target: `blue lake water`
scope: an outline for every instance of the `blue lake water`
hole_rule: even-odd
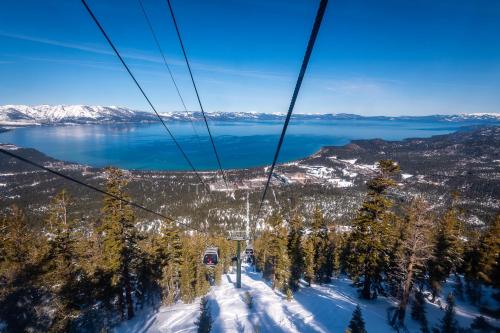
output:
[[[162,126],[156,123],[148,124],[92,125],[66,126],[52,126],[21,128],[0,134],[0,143],[12,143],[22,147],[34,148],[54,158],[100,167],[111,165],[129,169],[156,170],[189,170],[188,165]],[[380,138],[388,140],[397,140],[413,137],[425,137],[452,132],[462,126],[472,124],[416,121],[412,120],[369,120],[321,120],[291,121],[280,156],[280,161],[284,162],[308,156],[326,145],[344,145],[355,139],[367,139]],[[271,162],[278,140],[282,125],[281,121],[242,121],[238,122],[220,121],[211,121],[210,125],[224,169],[262,166]],[[217,169],[216,161],[203,122],[193,124],[186,122],[173,122],[168,125],[197,169],[204,170]]]

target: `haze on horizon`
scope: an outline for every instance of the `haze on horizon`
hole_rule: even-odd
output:
[[[403,1],[339,0],[331,3],[327,11],[295,109],[296,113],[351,113],[363,115],[413,115],[500,112],[500,42],[500,3],[494,0],[460,1]],[[286,112],[317,6],[316,1],[304,0],[284,1],[213,0],[172,1],[206,111]],[[146,103],[121,66],[79,1],[65,1],[5,0],[0,15],[0,104],[71,104],[118,105],[140,110],[149,110]],[[160,112],[182,110],[181,105],[136,0],[88,1]],[[161,0],[143,0],[189,110],[197,110],[196,101],[165,2]]]

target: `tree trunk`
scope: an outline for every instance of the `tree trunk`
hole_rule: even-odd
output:
[[[132,289],[130,279],[128,268],[128,265],[125,265],[124,270],[124,279],[125,295],[125,299],[127,307],[127,319],[129,319],[133,318],[134,314],[133,302],[131,292],[132,294]]]
[[[371,280],[370,276],[366,274],[364,277],[362,294],[362,298],[367,299],[371,299]]]
[[[407,269],[407,274],[404,281],[402,295],[398,309],[398,318],[400,322],[404,322],[405,317],[405,313],[409,298],[409,296],[411,291],[413,275],[414,260],[413,256],[412,256],[409,261]]]

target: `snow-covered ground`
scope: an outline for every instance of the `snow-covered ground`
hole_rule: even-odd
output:
[[[394,332],[387,323],[387,309],[395,304],[389,299],[381,297],[373,301],[365,301],[358,298],[350,280],[345,278],[335,279],[332,284],[309,287],[303,286],[299,292],[294,295],[294,299],[289,302],[283,294],[272,290],[269,284],[260,278],[260,274],[255,272],[249,267],[245,267],[242,277],[242,288],[237,290],[234,286],[236,279],[235,274],[223,275],[221,285],[212,288],[208,296],[213,322],[213,332],[344,332],[348,324],[356,305],[360,304],[368,333]],[[191,304],[178,304],[167,307],[162,307],[156,312],[152,311],[138,315],[135,319],[123,324],[114,331],[118,333],[133,332],[196,332],[196,320],[199,315],[199,300]],[[459,301],[456,308],[457,320],[462,327],[468,327],[474,318],[479,315],[477,308]],[[444,312],[438,305],[428,303],[427,308],[427,317],[431,327],[439,322]],[[419,325],[407,315],[406,323],[409,332],[419,332]],[[253,296],[253,307],[249,309],[243,300],[247,291]],[[450,291],[452,287],[448,285],[444,292]],[[500,324],[490,319],[496,326]]]

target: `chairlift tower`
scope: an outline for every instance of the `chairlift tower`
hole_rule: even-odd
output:
[[[241,248],[241,244],[240,246],[241,241],[245,241],[249,239],[247,232],[243,230],[239,230],[235,231],[230,231],[229,234],[229,240],[237,241],[237,273],[236,288],[241,288],[241,254],[240,256]]]

